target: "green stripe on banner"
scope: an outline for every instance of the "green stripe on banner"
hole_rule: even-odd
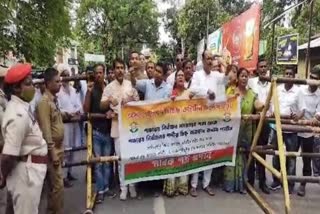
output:
[[[125,180],[129,180],[141,178],[146,177],[158,176],[172,174],[183,172],[210,165],[217,164],[224,162],[232,162],[232,156],[228,156],[230,157],[226,157],[216,160],[218,159],[202,162],[198,163],[194,163],[188,164],[184,166],[174,168],[168,167],[158,168],[153,170],[147,171],[143,171],[138,173],[130,174],[125,176]]]

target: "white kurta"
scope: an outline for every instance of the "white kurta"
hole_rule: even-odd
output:
[[[69,86],[68,89],[62,87],[57,95],[59,107],[61,112],[66,112],[71,114],[74,113],[79,112],[83,112],[82,106],[79,95],[78,95],[73,87]],[[81,136],[80,127],[78,122],[74,122],[76,123],[64,123],[64,144],[65,148],[69,148],[82,146],[81,145]]]

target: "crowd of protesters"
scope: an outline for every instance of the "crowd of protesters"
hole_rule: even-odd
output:
[[[86,145],[86,135],[84,122],[76,122],[62,123],[63,119],[69,119],[83,113],[101,113],[106,115],[106,120],[93,120],[93,150],[95,156],[109,156],[114,154],[121,157],[120,151],[119,110],[121,106],[133,101],[153,101],[167,99],[175,100],[202,98],[217,102],[233,96],[240,96],[241,114],[250,114],[259,113],[264,108],[271,83],[259,78],[270,75],[269,64],[266,59],[259,59],[255,72],[225,62],[221,56],[215,55],[207,49],[202,55],[201,69],[193,61],[180,54],[176,55],[174,66],[160,62],[153,62],[148,55],[143,55],[135,51],[131,52],[128,65],[121,59],[115,59],[110,67],[106,68],[104,64],[97,64],[91,69],[87,69],[86,75],[91,75],[92,79],[72,82],[61,82],[60,77],[74,75],[75,71],[64,65],[59,65],[46,69],[43,75],[44,83],[32,86],[31,64],[16,64],[9,68],[1,66],[0,79],[0,116],[2,127],[1,145],[0,196],[0,212],[15,213],[37,213],[41,194],[44,183],[48,184],[48,213],[57,214],[63,213],[64,201],[64,187],[71,188],[77,178],[71,168],[63,169],[63,162],[74,162],[74,154],[63,150]],[[170,197],[189,194],[196,198],[198,194],[198,184],[201,180],[201,189],[211,196],[216,195],[210,182],[213,176],[219,177],[224,190],[229,193],[236,192],[246,194],[245,180],[254,186],[257,174],[259,188],[266,194],[281,188],[281,183],[275,176],[270,186],[266,181],[265,167],[258,162],[253,161],[247,171],[245,167],[248,159],[247,154],[240,151],[250,149],[256,127],[255,121],[241,121],[238,139],[235,166],[224,167],[220,170],[206,170],[200,173],[158,181],[164,194]],[[295,120],[305,119],[319,121],[320,117],[320,92],[317,86],[298,86],[291,83],[277,85],[281,116],[287,116]],[[124,170],[114,164],[97,162],[94,166],[94,178],[97,203],[102,203],[105,197],[113,197],[117,195],[115,186],[116,182],[112,182],[114,176],[118,175],[120,187],[119,200],[127,200],[128,194],[133,198],[139,197],[139,189],[136,184],[125,185],[123,179]],[[320,138],[311,133],[282,132],[286,151],[297,151],[301,148],[304,153],[320,152]],[[257,145],[266,145],[271,144],[277,147],[276,131],[274,124],[265,122]],[[320,160],[316,158],[303,157],[303,176],[320,176]],[[287,175],[296,175],[296,157],[287,157]],[[288,66],[283,69],[284,77],[295,78],[297,68]],[[314,66],[311,71],[309,79],[320,80],[320,66]],[[306,195],[306,183],[301,183],[296,193],[300,196]],[[278,156],[274,156],[272,162],[275,169],[280,169]],[[294,193],[295,182],[289,182],[289,194]],[[268,113],[271,117],[275,109],[271,103]],[[155,196],[160,195],[155,189]]]

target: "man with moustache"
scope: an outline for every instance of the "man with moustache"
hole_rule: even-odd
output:
[[[219,89],[221,87],[225,88],[228,82],[228,73],[221,73],[217,71],[213,71],[213,66],[214,56],[210,50],[205,50],[202,55],[203,69],[199,71],[194,73],[193,76],[191,85],[190,89],[193,96],[207,97],[211,101],[215,100],[218,98],[225,97],[225,92]],[[211,196],[215,196],[213,189],[209,186],[211,180],[212,168],[203,172],[203,180],[202,184],[203,190]],[[197,189],[199,173],[192,174],[190,194],[194,197],[197,197]]]
[[[113,63],[113,68],[115,75],[115,80],[108,85],[104,88],[100,104],[100,110],[106,111],[110,108],[115,112],[109,116],[112,118],[111,127],[111,131],[110,136],[114,139],[115,149],[116,154],[121,158],[120,149],[120,141],[119,124],[119,120],[118,116],[121,105],[131,101],[139,101],[139,96],[136,90],[132,85],[130,81],[129,81],[124,78],[125,64],[123,60],[119,59],[115,59]],[[121,160],[119,163],[119,171],[120,189],[121,191],[120,196],[120,200],[126,200],[128,192],[128,185],[129,187],[129,191],[131,198],[136,198],[137,194],[136,189],[134,184],[126,185],[124,184],[124,180],[121,179],[125,176],[121,173],[125,172],[121,168]]]
[[[270,90],[271,84],[271,83],[264,80],[260,80],[260,77],[267,77],[269,72],[269,68],[267,60],[261,57],[258,61],[257,68],[257,72],[258,76],[253,78],[249,79],[248,84],[249,87],[257,94],[259,102],[265,105],[268,94]],[[257,170],[259,179],[259,186],[263,193],[268,194],[270,194],[269,188],[266,184],[266,179],[265,168],[258,160],[256,163],[252,163],[252,164],[256,164],[256,169],[253,167],[252,169],[256,170]],[[263,127],[260,136],[258,140],[258,145],[267,145],[268,143],[270,132],[270,127],[266,121]],[[248,181],[252,186],[254,185],[255,177],[255,173],[254,172],[250,173],[249,172],[250,177],[248,177]],[[266,155],[264,154],[260,154],[260,155],[264,160],[266,159]]]
[[[61,113],[61,112],[58,106],[58,100],[56,95],[59,91],[61,86],[60,76],[58,71],[53,68],[48,68],[44,73],[44,81],[46,86],[46,90],[41,99],[41,100],[36,108],[36,115],[45,140],[48,146],[48,154],[49,158],[48,163],[48,182],[49,186],[48,203],[48,214],[62,214],[64,205],[64,190],[63,175],[62,166],[64,154],[63,144],[64,134],[64,129],[63,118],[69,119],[70,115],[67,113]]]

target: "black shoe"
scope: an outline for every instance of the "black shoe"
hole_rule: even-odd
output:
[[[300,185],[299,189],[297,193],[298,196],[304,197],[306,193],[305,188],[305,186],[304,185]]]
[[[279,189],[281,189],[281,185],[277,182],[273,182],[270,188],[271,190],[275,191]]]
[[[68,173],[67,178],[67,179],[71,181],[75,181],[78,179],[76,178],[70,173]]]
[[[289,187],[289,193],[291,196],[294,192],[294,187]]]
[[[103,191],[105,193],[103,194],[109,198],[115,198],[116,197],[116,193],[111,190],[107,188]]]
[[[64,183],[64,187],[67,188],[71,188],[73,185],[71,181],[66,178],[64,178],[63,183]]]
[[[104,194],[102,193],[98,193],[96,197],[96,204],[101,204],[103,202],[104,198]]]
[[[270,194],[270,192],[269,187],[265,184],[261,185],[260,184],[260,188],[262,192],[266,194]]]

